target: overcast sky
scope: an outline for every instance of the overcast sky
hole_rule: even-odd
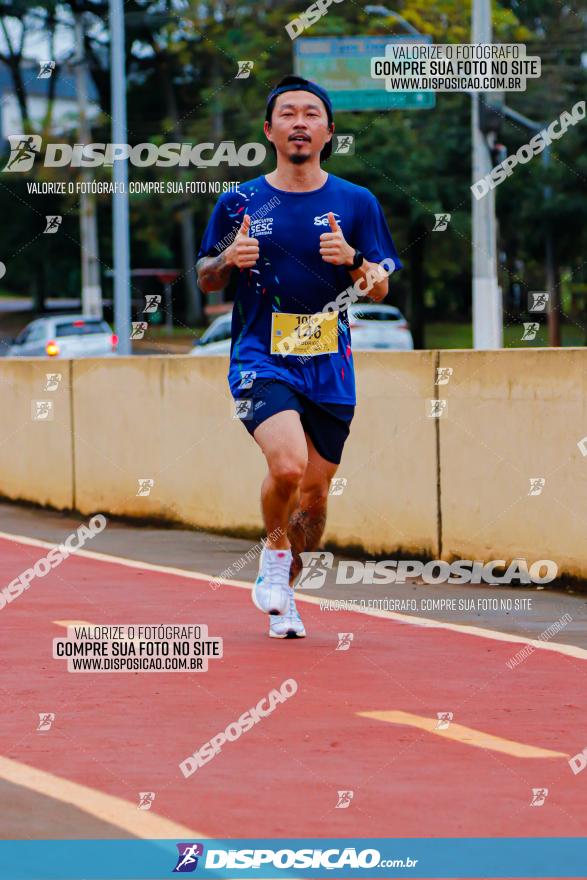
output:
[[[56,58],[52,59],[49,56],[49,41],[47,32],[39,29],[40,22],[36,22],[37,28],[26,35],[24,53],[25,57],[36,61],[59,60],[69,53],[73,48],[73,32],[71,28],[61,26],[57,27],[55,38],[55,52]],[[18,45],[21,39],[22,25],[18,19],[4,16],[3,21],[13,45]],[[7,53],[7,45],[3,30],[0,27],[0,52],[3,54]],[[59,19],[66,19],[66,12],[61,8],[59,12]]]

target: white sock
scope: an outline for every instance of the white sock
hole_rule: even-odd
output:
[[[271,561],[274,564],[281,565],[289,568],[291,566],[292,558],[292,553],[290,549],[272,549],[264,548],[261,560],[261,568],[263,571],[266,567],[267,562]]]

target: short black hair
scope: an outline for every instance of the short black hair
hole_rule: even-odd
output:
[[[273,88],[279,88],[290,85],[303,86],[309,85],[309,81],[302,77],[292,74],[283,77]],[[272,114],[278,96],[274,96],[268,103],[266,109],[265,121],[270,125],[272,124]],[[321,162],[325,161],[332,155],[332,140],[325,144],[321,152],[320,157]],[[330,108],[322,102],[326,110],[328,119],[328,126],[331,127],[333,123],[333,116]],[[270,142],[271,147],[276,154],[275,146]]]

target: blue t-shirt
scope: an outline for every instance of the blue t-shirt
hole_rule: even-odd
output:
[[[272,312],[292,313],[297,315],[318,313],[354,283],[347,269],[324,261],[319,252],[321,233],[330,232],[327,214],[332,211],[347,243],[363,253],[366,260],[376,262],[391,258],[397,270],[402,267],[379,202],[367,189],[330,174],[319,189],[306,192],[289,192],[276,189],[261,176],[242,184],[238,192],[225,193],[219,198],[205,231],[198,257],[218,256],[233,240],[246,212],[252,218],[249,235],[259,240],[260,257],[253,269],[240,270],[232,317],[232,338],[228,381],[233,397],[242,396],[243,373],[285,381],[315,402],[355,404],[355,380],[347,309],[338,312],[338,351],[306,357],[270,353]]]

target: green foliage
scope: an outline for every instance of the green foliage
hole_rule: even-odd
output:
[[[297,0],[233,0],[181,3],[176,0],[129,0],[125,5],[127,30],[128,126],[130,142],[207,141],[264,142],[263,125],[266,95],[277,80],[293,70],[292,44],[283,26],[305,6]],[[394,298],[416,318],[425,300],[428,316],[466,316],[469,310],[471,243],[470,96],[463,94],[438,94],[435,109],[336,114],[337,132],[356,134],[356,155],[331,158],[326,169],[370,188],[381,201],[406,269],[393,280]],[[538,289],[544,286],[544,237],[547,222],[555,231],[560,266],[570,268],[573,283],[585,280],[583,264],[587,231],[587,123],[581,123],[554,145],[548,179],[539,156],[523,166],[496,191],[501,250],[507,255],[500,282],[506,290],[514,279]],[[523,93],[509,94],[508,103],[522,114],[548,122],[585,95],[585,72],[579,65],[580,49],[585,47],[585,16],[561,6],[559,0],[502,0],[493,4],[494,40],[500,42],[528,42],[528,52],[543,57],[543,76]],[[5,250],[11,252],[10,274],[5,280],[17,292],[29,292],[32,282],[31,257],[45,268],[50,293],[72,292],[78,281],[79,253],[75,202],[51,198],[48,213],[67,213],[69,236],[40,236],[31,247],[18,250],[34,234],[30,216],[43,214],[39,197],[29,197],[19,183],[3,175],[0,188],[0,206],[13,220],[5,236]],[[178,213],[189,203],[198,242],[217,196],[166,197],[131,197],[132,265],[181,265]],[[394,0],[393,9],[436,42],[470,42],[471,0]],[[335,6],[303,36],[401,33],[401,27],[395,19],[365,14],[362,4],[348,2]],[[96,10],[96,28],[88,45],[94,79],[105,103],[103,124],[93,129],[96,141],[110,141],[107,32],[99,23],[108,11],[106,2],[91,2],[82,8]],[[111,263],[109,197],[100,199],[100,253],[105,266]],[[198,180],[248,179],[244,169],[189,169],[179,175]],[[525,129],[507,122],[501,138],[511,153],[530,138]],[[177,179],[179,171],[130,168],[131,179]],[[435,213],[452,213],[448,232],[432,233]],[[255,61],[250,79],[235,80],[238,59]],[[268,159],[251,174],[267,173],[273,166],[273,154],[268,150]],[[513,255],[524,266],[522,278],[512,273]],[[552,199],[545,203],[544,185],[552,187]],[[72,1],[60,5],[64,9],[80,8]],[[33,4],[40,11],[50,9],[49,3]],[[25,12],[32,4],[19,0]],[[212,14],[222,4],[223,16]]]

